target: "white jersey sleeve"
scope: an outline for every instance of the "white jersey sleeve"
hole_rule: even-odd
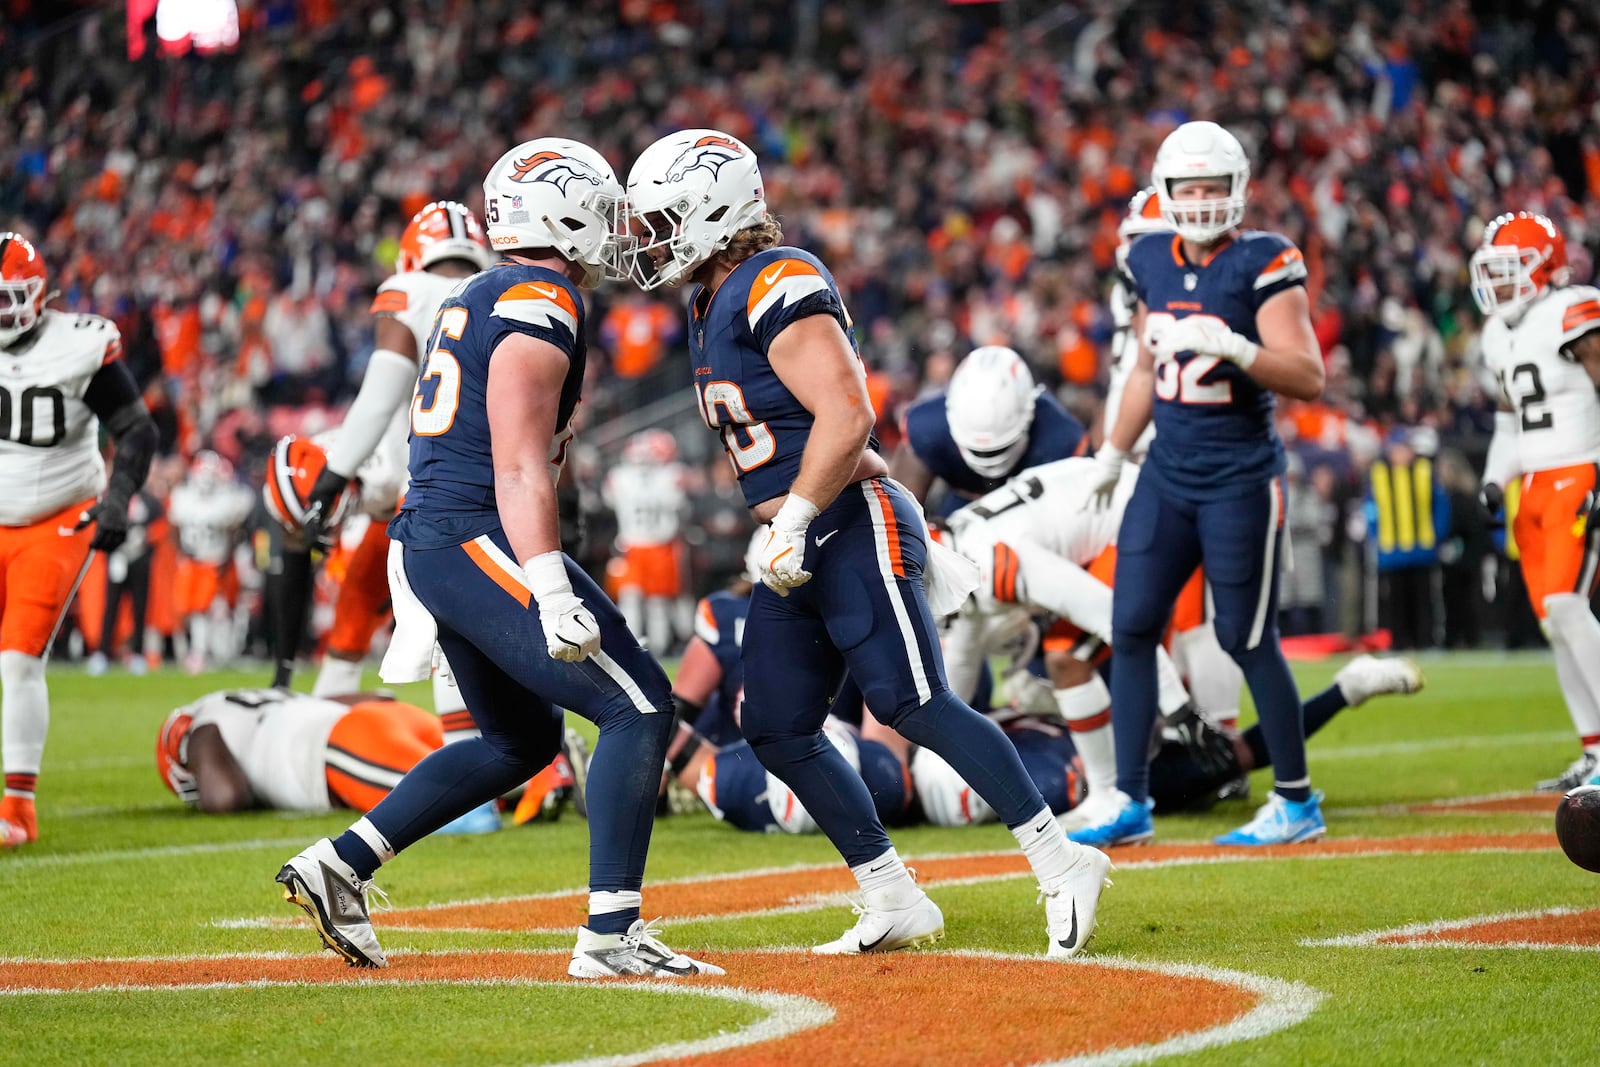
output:
[[[0,526],[29,526],[78,501],[97,496],[105,487],[106,473],[98,442],[98,420],[83,400],[90,382],[103,366],[121,355],[119,331],[108,319],[93,315],[68,314],[46,309],[33,333],[18,348],[0,349]]]
[[[1600,402],[1588,373],[1565,354],[1565,348],[1590,328],[1600,327],[1600,290],[1575,286],[1550,291],[1530,305],[1514,326],[1497,313],[1486,321],[1481,340],[1484,362],[1517,415],[1517,465],[1521,472],[1529,473],[1600,462]]]
[[[620,465],[612,470],[607,481],[606,498],[616,515],[618,526],[617,542],[624,548],[669,544],[679,537],[688,502],[683,486],[684,472],[680,464],[650,465],[629,463]]]
[[[333,727],[350,709],[343,704],[280,690],[232,690],[207,695],[190,707],[194,728],[208,724],[217,726],[229,751],[240,766],[256,799],[266,806],[285,811],[325,812],[332,809],[326,778],[327,745]]]
[[[959,551],[983,565],[969,550],[981,553],[1007,538],[1027,539],[1078,565],[1086,566],[1115,541],[1123,510],[1138,478],[1138,465],[1127,464],[1109,506],[1097,507],[1091,499],[1099,468],[1092,458],[1075,457],[1024,470],[1005,484],[954,514],[950,520]]]

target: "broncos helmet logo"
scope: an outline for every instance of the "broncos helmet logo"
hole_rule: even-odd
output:
[[[700,138],[676,158],[668,169],[666,180],[673,182],[682,181],[692,170],[703,169],[709,171],[714,181],[724,165],[730,161],[745,156],[745,151],[737,142],[725,137],[707,135]]]
[[[592,168],[580,161],[556,152],[545,151],[513,162],[513,170],[510,176],[511,180],[522,183],[547,182],[556,186],[563,196],[567,195],[568,186],[575,180],[585,181],[597,187],[602,184],[601,176]]]

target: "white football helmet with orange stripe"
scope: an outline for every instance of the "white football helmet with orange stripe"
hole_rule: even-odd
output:
[[[645,290],[681,284],[694,269],[729,244],[736,232],[761,222],[768,212],[757,157],[747,145],[731,135],[712,129],[693,129],[667,135],[648,147],[631,167],[627,182],[626,220],[637,245],[628,252],[621,277],[628,277]]]
[[[1153,167],[1152,178],[1164,223],[1184,239],[1203,246],[1214,242],[1243,222],[1250,174],[1250,163],[1238,138],[1212,121],[1186,122],[1168,135],[1159,148]],[[1173,194],[1175,183],[1198,178],[1224,178],[1229,182],[1230,192],[1226,197],[1175,201]]]
[[[910,765],[912,783],[928,822],[937,826],[969,826],[995,821],[997,817],[993,810],[957,773],[944,759],[928,749],[922,747],[913,755]]]
[[[490,246],[500,253],[520,249],[553,249],[583,268],[582,286],[596,287],[609,270],[618,270],[616,228],[623,191],[612,168],[598,151],[580,142],[563,138],[545,137],[524,142],[504,154],[489,171],[483,184]]]

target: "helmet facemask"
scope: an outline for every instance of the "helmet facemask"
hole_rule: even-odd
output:
[[[0,281],[0,346],[8,346],[25,335],[37,325],[43,300],[45,281],[41,278],[24,278],[13,281]]]
[[[689,231],[697,205],[687,195],[657,210],[640,212],[625,206],[622,211],[621,241],[628,243],[618,256],[621,272],[614,277],[629,280],[647,292],[662,286],[675,287],[681,285],[692,272],[731,240],[731,234],[724,235],[720,242],[695,239]]]
[[[1511,317],[1540,295],[1541,289],[1534,277],[1534,272],[1545,260],[1547,254],[1537,249],[1519,247],[1515,245],[1488,245],[1475,252],[1469,263],[1472,297],[1480,310],[1485,316],[1500,312]]]
[[[1161,217],[1182,239],[1201,245],[1211,244],[1242,223],[1245,212],[1248,170],[1229,174],[1205,175],[1188,175],[1176,178],[1166,178],[1158,182]],[[1230,192],[1226,197],[1199,199],[1177,199],[1174,194],[1178,186],[1197,180],[1228,180]]]

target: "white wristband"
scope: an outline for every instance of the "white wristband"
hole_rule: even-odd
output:
[[[804,530],[817,516],[820,510],[807,499],[791,492],[771,522],[774,527],[786,530]]]
[[[521,566],[535,600],[542,603],[549,598],[574,595],[565,568],[563,554],[558,551],[552,551],[527,559]]]

